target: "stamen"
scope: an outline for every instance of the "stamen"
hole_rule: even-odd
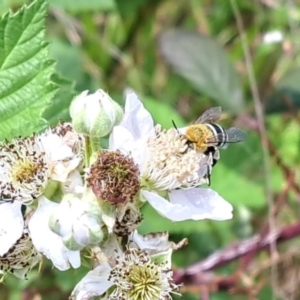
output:
[[[108,279],[116,285],[114,292],[109,297],[110,300],[117,299],[132,300],[147,299],[145,300],[156,299],[161,300],[172,299],[169,293],[173,293],[177,288],[172,278],[172,270],[168,268],[165,264],[157,264],[151,261],[151,257],[144,250],[132,249],[126,250],[123,257],[118,257],[116,260],[116,267],[112,269],[111,273]]]
[[[117,218],[114,228],[114,233],[119,236],[126,236],[128,235],[136,229],[142,220],[143,218],[139,210],[134,204],[130,203],[129,203],[124,214],[120,220]]]
[[[179,134],[176,129],[163,130],[160,126],[156,126],[156,136],[148,140],[148,152],[147,163],[142,174],[144,180],[146,185],[158,190],[166,190],[197,186],[206,182],[206,181],[203,177],[199,177],[199,172],[201,161],[205,158],[204,154],[200,153],[188,146],[188,143],[184,135]]]
[[[15,245],[10,248],[7,253],[0,257],[0,270],[6,273],[14,273],[17,277],[18,273],[21,274],[27,279],[27,275],[31,268],[35,266],[42,258],[40,254],[36,250],[33,245],[31,239],[26,231],[19,240],[15,244]]]
[[[4,143],[0,144],[0,199],[5,201],[7,200],[12,201],[22,201],[23,204],[28,205],[36,198],[41,195],[48,179],[48,167],[46,161],[45,153],[42,150],[42,148],[35,135],[31,137],[22,139],[22,138],[14,140],[10,143]]]

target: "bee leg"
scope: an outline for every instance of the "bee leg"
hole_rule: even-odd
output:
[[[207,174],[208,182],[208,186],[210,186],[211,182],[211,176],[213,168],[217,162],[220,158],[219,150],[215,147],[209,147],[207,151],[208,159],[209,157],[207,166],[208,168]]]
[[[215,148],[213,153],[212,154],[212,158],[213,164],[212,162],[212,167],[215,165],[220,158],[220,154],[218,149],[216,148]]]
[[[212,185],[211,184],[211,176],[209,173],[207,176],[208,182],[208,186]]]
[[[211,184],[211,179],[212,167],[209,163],[207,166],[207,172],[206,176],[208,180],[208,186],[212,185]]]

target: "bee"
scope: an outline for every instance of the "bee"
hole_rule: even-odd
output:
[[[222,111],[221,107],[213,107],[204,112],[193,124],[185,128],[184,134],[189,144],[197,151],[204,153],[207,157],[207,171],[206,176],[208,179],[208,186],[211,182],[210,179],[213,166],[216,164],[220,157],[219,154],[219,149],[227,148],[228,144],[233,143],[240,142],[246,139],[246,133],[242,130],[238,128],[232,127],[228,129],[224,129],[221,125],[214,123],[220,118]]]

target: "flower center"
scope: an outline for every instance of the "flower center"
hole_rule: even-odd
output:
[[[126,203],[132,199],[136,195],[140,188],[139,175],[139,170],[131,157],[123,155],[120,151],[107,151],[103,150],[99,155],[96,162],[92,165],[87,180],[88,184],[92,189],[95,195],[105,201],[115,204]]]
[[[122,299],[132,300],[149,299],[153,299],[164,300],[171,299],[170,293],[173,293],[178,288],[176,284],[174,284],[172,277],[172,271],[168,268],[166,264],[157,264],[151,261],[151,257],[146,251],[132,248],[125,251],[122,257],[116,257],[116,266],[112,269],[108,280],[113,282],[116,287],[112,294],[110,295],[109,300]]]
[[[160,294],[161,292],[160,277],[158,272],[153,264],[143,266],[133,265],[128,276],[128,282],[131,283],[132,288],[130,290],[128,294],[130,299],[134,300],[143,299],[159,299]]]
[[[22,159],[24,160],[19,159],[14,166],[12,166],[11,172],[11,176],[14,182],[23,182],[27,183],[31,182],[37,173],[38,173],[39,169],[38,165],[34,163],[31,159],[27,158]]]
[[[44,151],[42,146],[39,142],[38,137],[34,135],[30,137],[22,139],[23,138],[16,139],[9,143],[4,143],[0,144],[0,164],[1,168],[0,177],[0,198],[9,201],[20,201],[25,205],[30,205],[35,199],[41,195],[48,181],[48,167]]]
[[[146,187],[151,187],[157,190],[168,190],[183,187],[193,187],[206,182],[203,177],[200,177],[199,174],[201,163],[205,157],[204,153],[200,153],[188,146],[185,136],[180,134],[175,129],[163,130],[158,124],[156,127],[156,136],[148,140],[148,148],[147,163],[142,174],[143,180],[146,184]]]
[[[114,174],[116,174],[116,177],[120,177],[118,178],[123,179],[127,176],[128,172],[124,167],[125,166],[119,165],[114,165],[109,167],[109,171],[113,173]]]

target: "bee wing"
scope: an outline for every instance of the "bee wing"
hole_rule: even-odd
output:
[[[195,124],[211,122],[217,121],[220,118],[222,111],[221,107],[214,107],[205,111],[194,123]]]
[[[247,137],[247,136],[246,132],[240,129],[235,127],[232,127],[226,130],[226,131],[228,138],[227,142],[230,143],[240,142],[246,139]]]
[[[209,138],[207,142],[209,143],[207,144],[215,144],[217,143],[226,141],[226,143],[233,143],[240,142],[246,139],[247,135],[246,132],[240,129],[235,127],[228,128],[230,129],[225,130],[226,134],[225,138],[223,133],[222,133],[215,135]]]

